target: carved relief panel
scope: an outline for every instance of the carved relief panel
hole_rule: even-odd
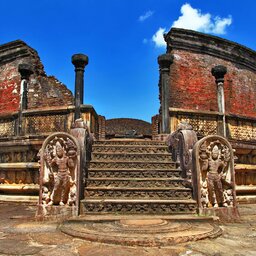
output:
[[[231,207],[236,205],[235,196],[234,163],[233,150],[229,142],[224,137],[211,135],[204,138],[197,142],[193,150],[193,175],[192,175],[194,191],[194,195],[198,202],[199,208],[224,207]]]
[[[67,205],[71,206],[77,204],[78,183],[80,170],[80,150],[79,145],[76,139],[72,136],[66,133],[54,133],[47,138],[43,144],[42,148],[40,152],[40,204],[47,205],[61,205],[59,206]]]

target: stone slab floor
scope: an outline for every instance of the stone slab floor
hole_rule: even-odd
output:
[[[90,242],[68,236],[57,230],[57,223],[53,222],[34,222],[33,217],[37,206],[11,203],[0,203],[0,255],[23,255],[58,256],[56,255],[67,256],[83,255],[90,256],[133,256],[137,255],[142,256],[168,256],[177,255],[184,256],[188,255],[193,256],[217,256],[224,255],[237,256],[241,255],[252,256],[256,256],[256,204],[240,205],[239,208],[241,215],[241,222],[220,224],[223,231],[222,236],[214,239],[207,239],[198,241],[179,244],[174,246],[157,248],[155,247],[131,247],[127,246],[103,244],[94,242]]]

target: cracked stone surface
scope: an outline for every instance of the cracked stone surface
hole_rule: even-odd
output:
[[[177,244],[172,246],[156,247],[130,246],[114,245],[88,241],[66,235],[58,230],[58,223],[54,222],[35,222],[34,217],[36,210],[36,206],[10,203],[0,203],[0,255],[26,255],[53,256],[57,255],[74,256],[84,255],[91,256],[97,255],[106,256],[131,256],[135,255],[146,256],[153,256],[157,255],[166,256],[227,256],[247,256],[256,255],[256,205],[240,205],[239,209],[241,216],[241,221],[234,223],[219,223],[224,232],[220,237],[212,239],[207,239]]]

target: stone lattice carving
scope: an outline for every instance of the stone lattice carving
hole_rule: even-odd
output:
[[[180,115],[178,118],[179,122],[184,122],[190,124],[193,128],[194,131],[200,136],[204,136],[213,135],[217,134],[217,130],[218,124],[216,120],[214,119],[207,118],[198,116],[199,117],[191,117]]]
[[[77,178],[80,167],[80,149],[78,143],[74,137],[68,134],[64,133],[54,133],[46,139],[42,147],[40,154],[40,198],[41,204],[48,205],[76,205],[77,187]]]
[[[218,136],[207,136],[196,143],[193,152],[193,163],[194,165],[192,178],[193,178],[194,193],[197,197],[198,203],[200,208],[223,207],[228,207],[235,206],[234,171],[234,161],[233,152],[232,148],[230,144],[225,138]]]
[[[25,123],[25,133],[28,134],[39,134],[46,133],[59,132],[59,131],[63,132],[66,130],[65,126],[67,117],[66,116],[66,115],[42,115],[38,116],[27,116],[24,121]]]
[[[15,125],[15,121],[14,121],[10,119],[6,120],[0,120],[0,136],[14,136]]]
[[[249,141],[256,140],[256,125],[251,122],[240,121],[238,122],[234,120],[229,120],[229,124],[228,124],[230,135],[232,139]]]

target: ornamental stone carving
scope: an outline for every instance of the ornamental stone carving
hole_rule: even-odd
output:
[[[199,208],[226,207],[232,207],[236,206],[235,188],[234,163],[233,150],[229,142],[224,138],[220,136],[208,136],[198,141],[195,145],[193,151],[193,171],[192,176],[195,200],[197,199]]]
[[[173,161],[179,160],[178,161],[180,162],[180,166],[182,171],[182,177],[191,179],[192,159],[192,150],[194,145],[197,141],[197,135],[190,124],[186,122],[180,122],[178,126],[176,131],[169,135],[167,139],[167,143],[169,150],[172,154]]]
[[[39,205],[52,206],[50,205],[58,206],[56,205],[62,206],[66,205],[70,206],[77,205],[77,178],[80,171],[80,148],[78,143],[76,139],[72,136],[66,133],[54,133],[47,138],[43,144],[40,154],[40,199]]]

